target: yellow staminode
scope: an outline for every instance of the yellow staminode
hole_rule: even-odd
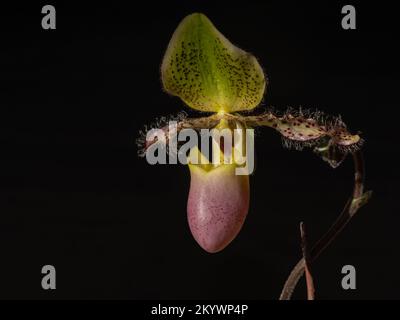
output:
[[[198,146],[193,147],[190,151],[188,159],[188,164],[191,170],[196,167],[203,171],[208,172],[220,167],[228,167],[232,170],[238,167],[245,165],[243,158],[247,154],[246,145],[246,138],[245,128],[238,123],[236,123],[236,130],[241,133],[242,137],[235,136],[233,129],[229,127],[228,120],[222,119],[218,125],[213,130],[215,130],[215,135],[212,135],[212,153],[209,160],[199,149]],[[224,136],[224,129],[229,136]],[[220,145],[223,140],[223,146]],[[212,130],[211,134],[213,134]]]

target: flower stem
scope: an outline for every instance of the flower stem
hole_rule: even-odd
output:
[[[365,168],[363,158],[361,151],[357,151],[353,153],[354,168],[355,172],[354,179],[354,187],[352,196],[349,200],[337,219],[331,227],[320,239],[311,250],[309,259],[310,263],[314,262],[318,257],[339,234],[359,209],[368,201],[371,196],[372,192],[370,191],[364,193]],[[303,257],[295,266],[292,270],[283,287],[279,300],[290,300],[296,286],[298,282],[304,273],[306,263]]]

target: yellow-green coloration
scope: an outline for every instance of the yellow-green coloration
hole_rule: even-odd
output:
[[[190,107],[197,110],[208,112],[229,112],[227,113],[254,109],[262,99],[266,85],[266,81],[261,67],[254,56],[236,47],[220,33],[206,16],[200,13],[195,13],[186,17],[180,24],[173,35],[166,52],[161,66],[162,82],[165,90],[169,93],[179,97]]]

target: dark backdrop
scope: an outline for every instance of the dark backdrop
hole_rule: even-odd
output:
[[[1,6],[0,47],[0,131],[1,151],[0,186],[0,298],[121,298],[125,299],[158,298],[227,298],[276,299],[289,272],[300,256],[298,223],[303,220],[307,224],[310,242],[314,242],[332,223],[351,193],[353,174],[351,160],[334,171],[308,150],[300,152],[283,149],[278,134],[268,129],[257,131],[257,170],[251,178],[251,206],[244,228],[232,244],[220,253],[211,255],[201,250],[191,236],[186,219],[189,172],[186,166],[151,166],[137,155],[136,139],[141,128],[155,119],[185,110],[192,116],[200,115],[185,107],[179,99],[167,95],[161,89],[159,69],[164,51],[175,28],[185,15],[198,11],[205,13],[229,40],[258,57],[270,80],[264,103],[285,111],[287,106],[317,108],[333,114],[341,114],[351,130],[363,132],[367,170],[367,189],[375,190],[373,198],[314,265],[317,299],[368,299],[399,298],[399,235],[400,215],[398,201],[398,129],[397,107],[398,75],[394,70],[396,37],[394,8],[385,2],[357,3],[357,30],[346,31],[341,28],[343,2],[305,3],[265,1],[261,3],[206,1],[123,3],[114,2],[107,4],[57,3],[57,30],[41,30],[41,4]],[[41,266],[53,264],[57,271],[57,290],[48,292],[41,289]],[[342,267],[346,264],[355,265],[357,272],[357,290],[344,291],[340,285]],[[302,299],[306,296],[302,280],[294,297]]]

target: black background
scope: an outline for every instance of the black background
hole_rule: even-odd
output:
[[[201,1],[126,3],[111,4],[59,2],[9,6],[1,5],[0,46],[0,131],[1,151],[0,184],[0,299],[14,298],[231,299],[276,299],[289,272],[300,256],[298,223],[305,220],[312,243],[330,226],[351,193],[353,174],[351,160],[334,171],[309,150],[300,152],[283,149],[278,135],[270,129],[257,130],[257,170],[251,178],[251,207],[244,227],[233,243],[220,253],[212,255],[202,251],[191,236],[186,219],[186,205],[189,183],[189,169],[181,165],[152,166],[137,156],[136,139],[141,128],[158,117],[173,115],[184,109],[192,116],[201,115],[184,106],[180,100],[163,93],[160,82],[159,66],[171,35],[182,18],[193,12],[204,12],[229,40],[258,57],[270,80],[263,104],[285,110],[288,106],[320,109],[333,114],[341,114],[351,130],[363,132],[367,170],[367,188],[374,191],[373,197],[335,242],[313,265],[317,299],[398,299],[400,282],[398,182],[398,74],[395,70],[396,17],[394,7],[385,2],[357,3],[357,30],[342,30],[341,23],[343,2],[240,2]],[[57,272],[57,290],[47,292],[41,288],[41,267],[46,264],[55,265]],[[355,265],[357,272],[357,290],[344,291],[341,287],[341,267],[347,264]],[[41,29],[41,9],[43,4],[54,4],[57,11],[57,30]],[[297,299],[306,298],[303,280],[294,294]]]

